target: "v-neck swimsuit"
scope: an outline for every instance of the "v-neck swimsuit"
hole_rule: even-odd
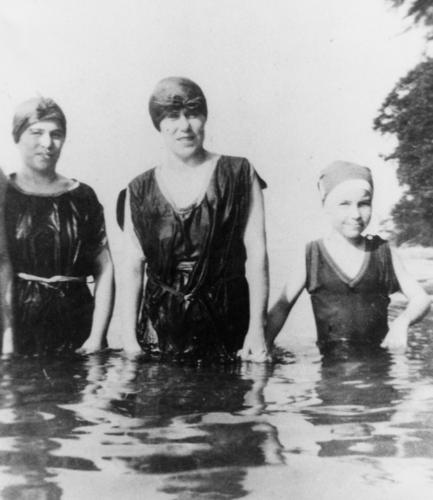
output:
[[[133,180],[129,185],[131,216],[134,229],[146,260],[147,281],[143,299],[142,322],[149,318],[156,332],[160,351],[164,354],[185,355],[197,358],[231,358],[242,346],[249,324],[249,293],[245,273],[246,251],[243,240],[249,212],[252,181],[257,174],[246,159],[226,156],[221,156],[217,162],[204,195],[193,206],[180,210],[175,208],[159,187],[155,168],[147,171]],[[138,341],[146,348],[147,339],[140,334]]]
[[[318,240],[308,243],[306,250],[306,269],[307,273],[306,288],[310,294],[317,330],[319,348],[323,352],[334,345],[344,343],[360,345],[370,345],[379,346],[388,332],[387,314],[388,316],[389,295],[399,290],[399,284],[393,268],[391,253],[388,243],[377,236],[366,237],[365,257],[359,272],[352,280],[345,274],[329,254],[322,240]]]

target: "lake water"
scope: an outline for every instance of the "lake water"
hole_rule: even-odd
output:
[[[195,499],[365,499],[431,499],[433,484],[433,355],[430,337],[433,324],[433,315],[413,328],[407,353],[382,351],[373,357],[330,362],[321,359],[314,344],[314,331],[304,342],[292,341],[290,350],[279,347],[278,362],[266,365],[246,364],[235,367],[193,367],[152,363],[129,359],[114,351],[87,357],[73,357],[46,361],[35,359],[3,360],[0,365],[0,481],[2,497],[6,499]],[[395,305],[391,315],[401,306]]]

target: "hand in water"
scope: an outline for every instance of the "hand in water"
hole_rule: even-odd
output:
[[[245,338],[244,343],[242,349],[238,352],[238,356],[244,361],[249,361],[261,363],[264,362],[269,361],[270,359],[263,332],[248,332]]]
[[[409,324],[409,320],[404,316],[400,316],[395,319],[391,325],[388,333],[382,345],[389,348],[393,349],[400,348],[405,348],[407,345],[407,339]]]

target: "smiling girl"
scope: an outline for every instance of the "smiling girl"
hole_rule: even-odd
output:
[[[374,347],[379,346],[387,336],[386,343],[390,346],[400,346],[406,344],[409,325],[420,319],[427,311],[430,305],[430,299],[418,283],[407,272],[394,250],[389,247],[388,243],[377,236],[363,235],[371,219],[373,191],[373,181],[370,169],[352,163],[337,161],[328,166],[320,175],[319,184],[323,206],[331,227],[330,232],[323,238],[310,242],[303,253],[299,255],[280,297],[268,314],[267,340],[270,346],[282,327],[291,309],[305,287],[310,295],[317,329],[318,347],[323,354],[336,349]],[[393,322],[388,332],[387,314],[390,294],[400,290],[408,299],[407,307]]]
[[[244,359],[262,361],[267,357],[264,330],[268,293],[268,275],[262,192],[259,178],[247,159],[210,153],[203,147],[208,104],[199,85],[186,78],[170,77],[159,82],[150,98],[149,109],[153,124],[160,134],[165,147],[165,155],[160,164],[134,179],[128,186],[125,207],[125,242],[123,306],[124,319],[123,342],[125,350],[130,353],[139,353],[151,344],[143,329],[149,319],[156,332],[158,348],[162,356],[181,359],[229,361],[236,359],[238,349]],[[142,293],[143,274],[145,270],[146,284]]]

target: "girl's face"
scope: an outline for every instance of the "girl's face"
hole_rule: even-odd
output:
[[[204,136],[206,117],[201,114],[196,114],[184,109],[180,109],[172,112],[163,119],[160,123],[160,130],[164,140],[165,144],[170,151],[181,159],[187,159],[192,157],[203,149]]]
[[[18,142],[18,146],[25,166],[33,170],[42,171],[55,169],[56,164],[61,152],[65,139],[65,135],[63,130],[56,121],[48,120],[37,122],[29,126],[22,134]]]
[[[336,186],[328,195],[324,203],[324,208],[329,218],[333,228],[335,230],[347,239],[352,240],[359,238],[370,222],[372,209],[372,197],[371,188],[367,182],[362,180],[348,180]]]

